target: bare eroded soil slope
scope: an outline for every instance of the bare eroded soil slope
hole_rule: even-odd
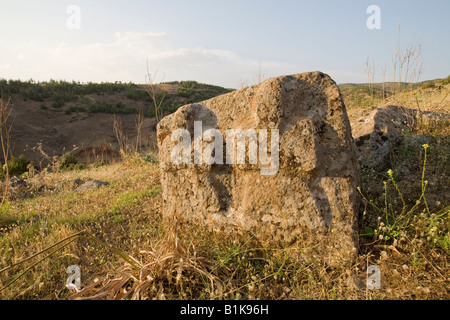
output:
[[[66,101],[62,105],[54,107],[58,95],[67,94],[63,85],[69,86],[71,91],[84,85],[73,83],[37,83],[24,83],[16,93],[4,96],[4,100],[11,96],[12,113],[10,118],[13,122],[11,133],[11,140],[13,155],[18,156],[24,154],[33,161],[34,165],[40,167],[45,166],[49,159],[58,156],[67,151],[73,151],[79,161],[86,163],[96,161],[108,161],[118,156],[119,152],[118,140],[113,125],[113,110],[120,104],[123,112],[116,113],[120,117],[121,125],[120,130],[126,138],[127,146],[131,151],[136,150],[137,135],[136,110],[143,110],[145,117],[143,121],[139,143],[138,150],[155,149],[155,130],[154,105],[148,90],[149,86],[129,84],[121,85],[107,84],[114,88],[114,92],[102,92],[78,95],[72,91],[71,101]],[[185,104],[203,100],[230,91],[229,89],[198,83],[193,81],[166,83],[155,85],[155,97],[162,100],[161,108],[164,116]],[[30,98],[30,86],[37,92],[45,86],[55,86],[54,96],[46,97]],[[99,110],[98,106],[106,108],[107,112]],[[93,84],[100,87],[104,84]]]
[[[39,109],[40,103],[35,101],[21,101],[20,97],[12,96],[12,102],[13,106],[12,117],[14,121],[11,132],[11,137],[14,155],[24,154],[38,166],[41,160],[45,163],[45,158],[36,148],[41,142],[43,151],[50,157],[61,155],[64,150],[69,151],[76,149],[74,153],[84,162],[89,162],[95,160],[109,160],[118,148],[117,140],[114,132],[112,115],[101,113],[90,114],[86,113],[73,113],[68,115],[61,109],[50,108],[43,110]],[[130,141],[134,141],[136,137],[135,115],[120,115],[124,132],[128,135]],[[155,122],[155,118],[145,118],[141,136],[145,137],[143,143],[149,146]],[[114,96],[107,96],[108,100],[118,101],[122,98],[115,94]],[[92,151],[84,158],[84,150]],[[93,154],[92,148],[97,149],[97,154]]]

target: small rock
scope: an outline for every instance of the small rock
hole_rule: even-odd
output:
[[[374,109],[368,114],[359,120],[351,123],[352,133],[357,149],[358,160],[363,167],[368,167],[372,168],[379,165],[383,165],[387,160],[389,155],[392,150],[402,139],[402,129],[407,127],[404,124],[408,122],[412,117],[409,110],[400,107],[392,106],[386,106],[386,107]]]
[[[10,178],[10,186],[13,187],[17,187],[21,186],[26,187],[27,185],[27,183],[23,180],[15,176],[14,176]]]
[[[73,184],[77,186],[82,184],[83,182],[84,181],[79,178],[78,178],[74,180],[73,183]]]
[[[104,186],[109,186],[109,183],[97,180],[92,180],[94,181],[89,181],[79,186],[75,191],[78,192],[82,192],[93,189],[98,188]]]
[[[357,149],[357,154],[360,165],[364,167],[372,168],[384,165],[388,162],[390,152],[404,139],[404,132],[408,130],[416,124],[420,116],[423,121],[436,121],[444,119],[448,119],[449,115],[444,113],[430,112],[424,112],[420,113],[418,110],[397,106],[385,106],[372,110],[367,114],[351,123],[352,133]],[[409,138],[411,146],[417,149],[421,149],[423,144],[430,144],[432,140],[429,136],[417,135]]]
[[[400,166],[398,169],[399,174],[404,177],[404,176],[408,176],[410,173],[410,171],[406,166],[402,165],[404,166]]]
[[[48,190],[50,191],[55,189],[55,187],[54,186],[44,185],[45,184],[41,185],[38,188],[38,192],[42,192],[43,191]]]
[[[418,149],[423,147],[422,146],[425,144],[431,144],[432,140],[432,138],[422,135],[418,135],[411,137],[411,141],[410,141],[413,146]]]

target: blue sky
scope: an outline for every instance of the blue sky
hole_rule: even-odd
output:
[[[234,88],[255,83],[259,74],[268,77],[319,70],[328,74],[339,83],[368,81],[364,63],[368,57],[375,65],[375,80],[382,81],[382,69],[386,67],[386,80],[392,80],[393,69],[392,56],[399,43],[403,48],[413,42],[422,45],[423,74],[419,80],[442,78],[450,75],[450,18],[450,0],[414,1],[397,0],[385,1],[344,0],[340,1],[290,1],[286,0],[270,1],[243,0],[239,1],[173,0],[156,1],[132,0],[125,1],[85,0],[0,1],[0,78],[45,81],[51,79],[61,79],[86,82],[115,81],[145,83],[147,59],[152,73],[157,72],[155,81],[192,80]],[[370,16],[365,10],[371,5],[377,5],[381,10],[381,30],[369,30],[365,23]],[[79,7],[79,28],[69,29],[67,23],[73,16],[73,12],[66,12],[70,4]]]

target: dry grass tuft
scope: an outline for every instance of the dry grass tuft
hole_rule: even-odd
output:
[[[116,300],[123,299],[139,300],[150,299],[164,299],[176,296],[182,299],[189,298],[189,291],[192,286],[198,288],[200,283],[203,284],[203,290],[210,295],[206,298],[219,297],[223,294],[225,283],[217,276],[211,273],[213,261],[197,253],[195,246],[191,241],[188,246],[179,240],[177,232],[177,223],[173,231],[169,232],[166,240],[158,244],[151,251],[140,251],[143,266],[137,269],[128,264],[118,272],[121,276],[111,279],[105,278],[101,281],[97,281],[68,297],[72,300],[85,300],[108,299]]]

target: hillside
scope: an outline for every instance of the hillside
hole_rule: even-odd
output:
[[[155,149],[155,104],[149,92],[149,86],[130,83],[92,83],[82,84],[74,82],[54,81],[39,83],[32,81],[7,80],[1,79],[0,84],[0,93],[6,98],[11,97],[12,114],[9,120],[14,120],[11,132],[12,152],[16,157],[22,154],[32,160],[37,169],[41,169],[50,163],[52,158],[70,150],[82,164],[98,161],[109,161],[119,157],[119,147],[112,116],[117,113],[121,121],[121,132],[129,150]],[[348,110],[350,119],[361,117],[363,109],[386,104],[398,105],[403,103],[417,108],[417,101],[412,93],[417,90],[421,91],[420,99],[428,103],[421,106],[424,110],[430,109],[448,112],[450,106],[446,94],[445,86],[450,83],[450,78],[445,78],[413,84],[384,83],[366,84],[341,84],[340,88]],[[155,85],[155,100],[165,115],[175,111],[182,105],[202,101],[234,90],[192,81],[175,81]],[[136,116],[140,111],[144,115],[138,147],[137,138]]]
[[[10,118],[14,120],[11,132],[12,150],[14,156],[24,154],[40,168],[49,164],[48,158],[59,156],[65,151],[71,151],[84,163],[110,160],[118,156],[118,143],[113,126],[112,114],[118,114],[122,123],[122,133],[127,136],[126,143],[130,150],[135,150],[137,139],[136,116],[140,111],[144,115],[139,150],[143,149],[154,148],[155,122],[155,104],[149,92],[149,86],[129,83],[125,84],[120,82],[95,84],[93,83],[83,84],[65,81],[42,83],[0,80],[0,91],[5,99],[11,97],[12,112]],[[194,81],[181,81],[155,85],[155,99],[158,106],[161,102],[161,109],[164,114],[172,112],[182,105],[201,101],[231,91],[221,87],[198,83]]]
[[[429,80],[416,83],[395,83],[391,82],[367,84],[354,84],[348,83],[339,85],[340,89],[345,101],[351,119],[359,115],[358,111],[367,108],[384,105],[395,105],[418,109],[425,111],[437,111],[450,112],[450,100],[448,94],[448,90],[450,82],[450,76],[444,79]]]

